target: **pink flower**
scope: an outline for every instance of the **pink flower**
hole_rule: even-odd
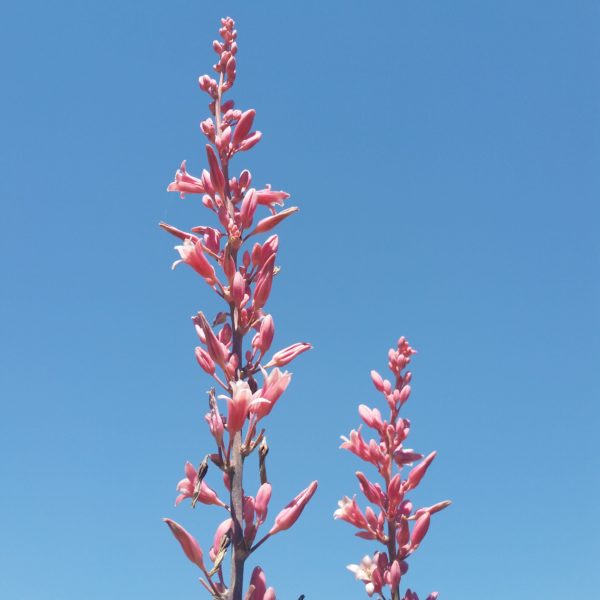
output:
[[[185,239],[183,245],[176,246],[175,249],[179,252],[181,259],[174,262],[172,266],[173,270],[179,263],[185,263],[189,265],[206,280],[209,285],[214,285],[216,281],[216,274],[213,266],[209,263],[204,254],[201,243],[199,241],[195,243],[190,239]]]
[[[206,192],[201,180],[188,174],[186,170],[186,161],[184,160],[181,165],[175,176],[175,180],[168,186],[167,191],[179,191],[181,198],[184,198],[186,192],[187,193],[202,194]]]
[[[228,407],[227,422],[227,431],[231,434],[241,431],[249,411],[258,406],[269,403],[268,400],[261,398],[253,398],[253,395],[247,382],[239,380],[230,384],[233,391],[231,397],[225,396],[220,396],[227,400]]]
[[[197,471],[190,462],[186,462],[185,467],[186,478],[181,480],[177,485],[177,489],[180,493],[175,502],[175,506],[179,505],[184,499],[193,497],[195,492],[198,481]],[[218,497],[217,493],[213,490],[202,480],[199,493],[197,500],[202,503],[208,505],[212,504],[224,507],[225,505]]]
[[[267,363],[266,368],[274,366],[279,367],[284,366],[291,362],[295,358],[302,353],[312,348],[312,344],[301,342],[292,345],[275,353],[268,364]]]
[[[351,499],[346,496],[339,501],[338,502],[338,508],[334,513],[334,518],[345,521],[357,527],[358,528],[367,530],[369,529],[369,525],[364,515],[358,506],[355,496]]]
[[[163,520],[169,527],[171,531],[180,544],[184,552],[190,561],[197,565],[202,571],[206,571],[203,561],[203,553],[196,539],[180,525],[171,519],[165,518]]]
[[[269,403],[259,403],[252,409],[259,419],[266,417],[271,411],[281,396],[288,386],[291,380],[291,373],[280,371],[277,367],[268,374],[263,369],[263,374],[265,378],[262,388],[257,393],[258,397],[265,399]]]
[[[266,315],[261,322],[259,331],[253,340],[252,344],[263,354],[270,348],[274,335],[274,323],[271,315]]]
[[[262,205],[268,206],[272,208],[276,205],[283,206],[285,200],[291,196],[287,193],[282,191],[273,191],[268,183],[266,187],[267,188],[257,191],[258,199],[258,203]]]
[[[269,535],[273,535],[279,532],[290,528],[297,520],[303,511],[304,508],[314,494],[318,485],[318,481],[313,481],[306,489],[301,492],[276,516],[274,525],[269,532]]]

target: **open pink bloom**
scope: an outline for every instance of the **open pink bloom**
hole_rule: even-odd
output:
[[[257,191],[258,199],[259,204],[268,206],[272,208],[276,205],[283,206],[285,200],[291,196],[287,193],[282,191],[273,191],[268,183],[266,188]]]
[[[233,390],[232,396],[220,396],[227,400],[228,407],[227,422],[227,429],[230,435],[236,433],[242,429],[249,411],[254,410],[259,406],[269,404],[269,400],[262,398],[253,398],[253,395],[247,382],[239,380],[230,384]]]
[[[206,571],[203,561],[203,553],[196,539],[180,525],[171,519],[165,518],[163,520],[169,527],[171,531],[180,544],[184,552],[190,561],[196,564],[201,570]]]
[[[179,191],[181,198],[184,198],[185,193],[202,194],[206,192],[206,190],[201,180],[188,174],[186,170],[186,161],[184,160],[181,165],[175,176],[175,180],[168,186],[167,191]]]
[[[185,239],[183,245],[176,246],[175,249],[179,252],[181,259],[174,262],[172,266],[173,270],[179,263],[185,263],[189,265],[206,280],[209,285],[214,285],[216,281],[216,274],[214,268],[205,257],[202,245],[199,241],[195,243],[190,239]]]
[[[302,353],[312,348],[312,344],[301,342],[292,345],[275,353],[267,365],[266,368],[274,366],[279,367],[284,366],[291,362],[295,358]]]
[[[347,569],[354,573],[357,580],[362,581],[365,585],[365,589],[370,598],[374,593],[382,591],[382,579],[377,562],[368,555],[364,556],[359,565],[353,564],[347,566]]]
[[[364,515],[357,504],[355,497],[351,499],[346,496],[337,502],[339,507],[334,513],[334,518],[345,521],[361,529],[369,529],[369,525]]]
[[[257,392],[257,396],[268,401],[268,403],[260,403],[254,406],[253,411],[260,420],[269,414],[281,396],[288,386],[291,380],[291,373],[280,371],[277,367],[268,374],[263,370],[263,374],[265,378],[262,388]]]
[[[177,485],[177,490],[181,493],[176,497],[175,506],[179,505],[185,498],[193,498],[198,481],[197,471],[190,462],[186,462],[185,467],[186,478],[181,480]],[[224,507],[226,506],[218,497],[217,493],[213,490],[203,481],[200,483],[200,490],[197,500],[204,504],[210,505],[212,504]]]
[[[288,529],[294,524],[301,514],[304,508],[314,494],[318,486],[318,481],[313,481],[306,489],[301,492],[276,516],[274,525],[269,532],[269,535],[273,535],[281,531]]]

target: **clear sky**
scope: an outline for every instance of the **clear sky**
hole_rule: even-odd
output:
[[[156,227],[161,219],[183,228],[207,222],[208,214],[194,198],[184,201],[164,190],[182,158],[196,174],[204,165],[199,122],[207,116],[205,97],[197,90],[197,76],[208,71],[219,17],[228,14],[238,21],[240,52],[235,98],[241,108],[255,107],[264,141],[236,164],[252,169],[255,181],[289,191],[302,211],[281,227],[280,273],[270,302],[280,347],[302,339],[316,347],[293,364],[294,381],[269,421],[272,514],[314,478],[321,488],[297,525],[265,545],[256,556],[282,600],[357,599],[367,596],[345,567],[374,548],[332,517],[338,497],[355,492],[358,461],[338,449],[339,437],[358,424],[357,404],[379,402],[368,377],[370,368],[385,369],[387,348],[403,333],[416,348],[413,394],[404,414],[412,419],[412,447],[440,453],[414,500],[425,505],[451,497],[455,504],[436,518],[405,580],[424,597],[436,588],[444,600],[595,598],[600,582],[598,571],[599,300],[600,6],[594,1],[479,0],[244,2],[38,0],[4,3],[0,17],[0,151],[2,219],[1,476],[0,597],[12,600],[106,600],[204,597],[195,573],[160,520],[165,515],[179,520],[207,546],[221,514],[217,508],[172,507],[185,459],[198,461],[210,446],[203,419],[209,382],[194,361],[195,335],[189,319],[199,308],[215,309],[204,284],[188,270],[170,272],[174,241]]]

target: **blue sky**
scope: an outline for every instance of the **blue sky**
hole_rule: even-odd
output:
[[[427,504],[450,497],[454,506],[437,516],[405,580],[423,595],[436,588],[445,600],[593,597],[598,587],[598,360],[599,356],[598,211],[600,9],[596,2],[518,1],[240,2],[81,1],[6,3],[0,19],[1,109],[2,295],[0,460],[2,524],[0,597],[18,600],[43,600],[203,597],[192,564],[186,561],[160,520],[164,515],[182,521],[206,546],[221,515],[218,510],[172,508],[185,459],[200,460],[210,444],[203,422],[208,381],[194,362],[195,335],[188,316],[216,305],[189,270],[170,272],[173,241],[156,227],[163,219],[183,228],[207,222],[208,214],[192,199],[183,202],[164,189],[184,157],[195,174],[202,168],[203,142],[197,125],[206,115],[206,102],[195,81],[209,69],[219,16],[230,15],[238,21],[240,52],[235,98],[240,107],[255,107],[263,142],[236,164],[252,169],[255,181],[290,191],[302,212],[281,226],[281,271],[270,303],[280,347],[299,340],[312,341],[316,350],[295,361],[293,384],[269,421],[273,513],[311,480],[320,479],[320,490],[296,527],[263,546],[257,558],[282,599],[366,598],[345,567],[373,549],[331,516],[339,497],[354,493],[357,459],[338,450],[339,437],[358,424],[357,404],[379,402],[367,376],[371,368],[384,369],[387,349],[403,333],[416,348],[413,394],[404,414],[412,420],[411,444],[418,450],[440,452],[414,500]]]

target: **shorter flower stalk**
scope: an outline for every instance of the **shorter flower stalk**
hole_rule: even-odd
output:
[[[373,482],[361,471],[356,472],[360,490],[369,504],[362,510],[355,497],[340,500],[334,518],[346,521],[358,529],[356,536],[378,543],[382,548],[364,557],[360,563],[349,565],[348,569],[363,583],[367,594],[385,600],[388,593],[391,600],[401,600],[401,580],[408,570],[408,559],[422,543],[429,529],[432,515],[449,506],[449,499],[426,508],[415,509],[407,494],[419,485],[436,456],[434,451],[426,457],[404,446],[410,427],[410,421],[400,416],[400,410],[409,398],[411,391],[410,383],[412,376],[406,369],[415,351],[402,336],[395,348],[388,352],[388,365],[393,375],[392,381],[385,379],[376,371],[371,371],[371,379],[376,390],[382,394],[390,416],[385,420],[379,409],[360,404],[358,412],[365,425],[374,432],[374,438],[366,440],[361,431],[362,426],[345,437],[341,446],[375,468],[380,478],[380,482]],[[408,588],[402,600],[419,600],[416,593]],[[403,478],[403,468],[413,466],[407,475]],[[435,600],[439,593],[433,592],[426,600]]]

